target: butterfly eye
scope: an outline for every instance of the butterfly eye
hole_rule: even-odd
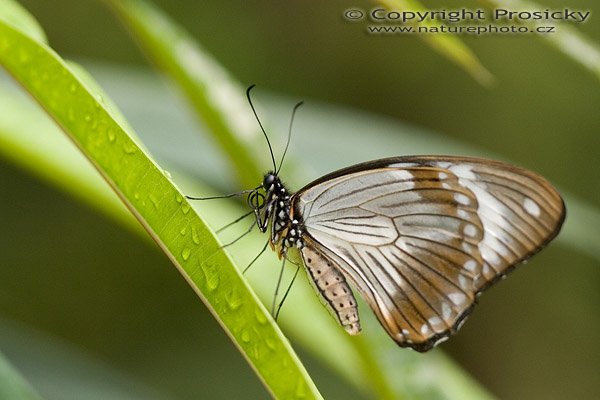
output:
[[[275,181],[276,178],[274,173],[270,172],[265,175],[263,181],[263,188],[266,190],[268,190]]]
[[[252,191],[248,197],[248,203],[251,208],[255,210],[259,210],[259,209],[263,208],[265,199],[264,195],[255,190],[253,191]]]

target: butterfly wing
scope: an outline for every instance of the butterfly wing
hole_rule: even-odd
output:
[[[537,252],[557,234],[566,213],[561,197],[548,182],[536,174],[504,163],[465,157],[428,157],[424,156],[385,159],[362,164],[332,173],[310,184],[295,195],[293,208],[303,219],[305,228],[304,243],[331,259],[350,282],[359,290],[389,334],[399,345],[425,352],[457,331],[474,304],[478,294],[508,272],[517,264]]]

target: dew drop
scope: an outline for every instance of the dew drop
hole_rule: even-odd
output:
[[[125,153],[130,155],[135,153],[136,151],[136,146],[132,143],[127,143],[123,148]]]
[[[268,348],[274,351],[275,351],[277,347],[276,346],[276,341],[270,338],[267,338],[265,341],[266,344]]]
[[[180,204],[182,201],[182,196],[178,194],[176,194],[176,202]]]
[[[264,313],[258,308],[256,308],[255,311],[255,316],[259,324],[263,325],[267,323],[267,318]]]
[[[232,289],[225,297],[228,305],[231,310],[234,311],[238,309],[239,309],[242,304],[241,298],[240,297],[235,290],[236,289]]]
[[[254,358],[255,360],[259,360],[261,358],[260,347],[255,343],[252,350],[253,352]]]
[[[206,262],[202,265],[202,269],[205,275],[206,281],[206,286],[208,290],[212,291],[218,288],[220,282],[219,271],[218,267],[210,262]]]
[[[200,238],[197,229],[194,227],[192,227],[192,239],[195,244],[200,244]]]
[[[181,209],[182,209],[183,214],[187,214],[190,210],[190,205],[187,203],[182,203]]]
[[[295,398],[299,399],[306,398],[307,396],[307,390],[304,379],[302,378],[298,378],[295,390]]]
[[[159,200],[154,196],[156,195],[151,194],[148,196],[155,208],[158,208],[159,204]]]
[[[180,230],[180,234],[183,236],[185,236],[187,232],[187,228],[185,227],[184,227]]]
[[[71,83],[69,87],[69,89],[71,93],[75,93],[77,91],[77,87],[76,83]]]
[[[184,248],[181,255],[182,255],[183,260],[186,261],[189,259],[191,252],[192,251],[188,248]]]
[[[114,142],[116,137],[115,134],[114,130],[111,128],[110,127],[107,131],[107,135],[109,140],[109,142],[113,143]]]
[[[246,343],[250,342],[251,336],[250,338],[250,334],[247,330],[243,330],[241,334],[241,338],[242,342]]]
[[[140,196],[138,192],[135,192],[134,194],[134,198],[137,200],[139,200]]]
[[[172,177],[171,174],[168,170],[164,169],[166,170],[163,170],[164,175],[169,179],[173,178]]]

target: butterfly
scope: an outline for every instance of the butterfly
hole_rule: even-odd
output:
[[[480,158],[449,156],[409,156],[388,158],[362,163],[330,173],[310,183],[295,193],[290,192],[279,177],[282,161],[277,169],[272,150],[273,170],[265,174],[261,186],[249,191],[248,200],[261,232],[269,232],[269,242],[280,258],[286,258],[292,247],[298,250],[310,281],[322,302],[341,326],[352,336],[361,332],[357,301],[350,286],[354,287],[365,300],[391,338],[400,346],[424,352],[446,340],[460,329],[482,292],[549,243],[558,234],[565,217],[565,205],[557,190],[541,176],[510,164]]]
[[[256,209],[259,227],[264,232],[270,227],[270,243],[282,258],[293,247],[298,248],[309,277],[320,298],[338,322],[352,336],[361,331],[356,300],[348,283],[355,287],[368,304],[391,338],[401,346],[424,352],[444,341],[459,330],[482,292],[549,243],[558,233],[565,217],[565,205],[558,193],[542,176],[505,163],[478,158],[449,156],[407,156],[376,160],[356,165],[325,175],[293,194],[289,192],[274,170],[264,176],[262,188],[266,193],[263,205]]]

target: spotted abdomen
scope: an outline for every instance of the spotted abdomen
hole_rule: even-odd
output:
[[[352,335],[355,335],[361,332],[358,313],[357,303],[351,290],[344,277],[334,265],[332,261],[322,254],[308,247],[303,247],[301,251],[304,263],[314,288],[322,302],[348,333]]]

